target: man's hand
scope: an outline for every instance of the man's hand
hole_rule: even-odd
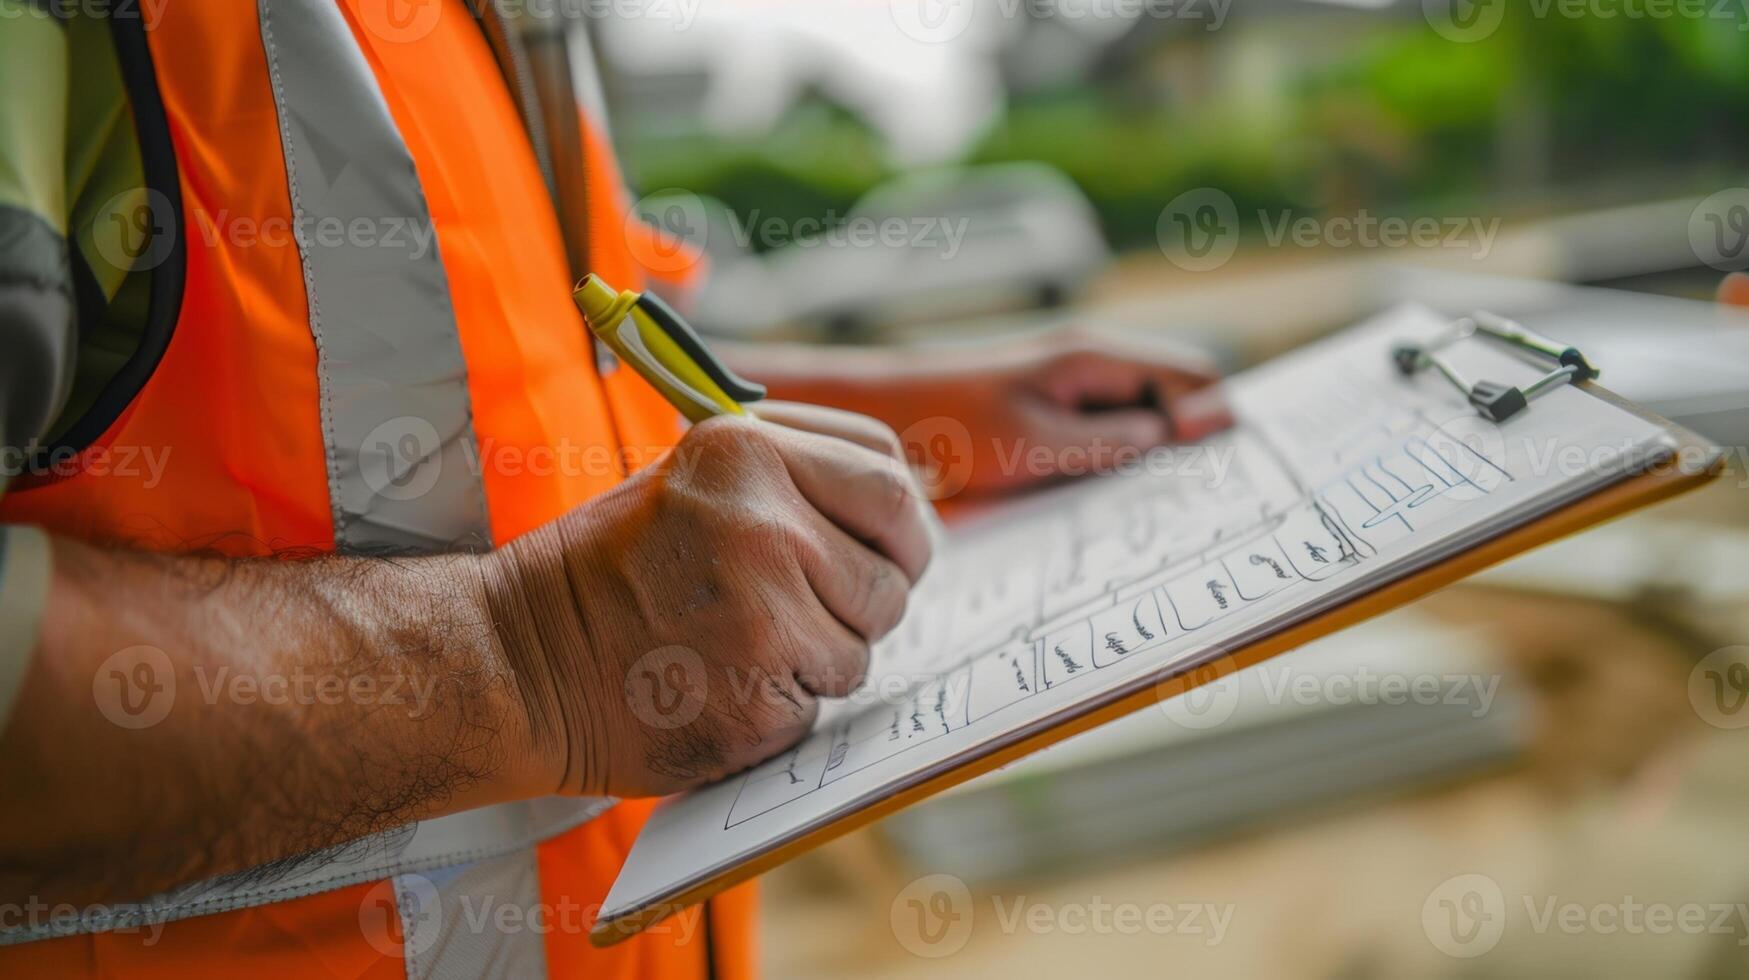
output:
[[[834,405],[882,419],[904,436],[909,457],[927,469],[956,471],[932,489],[981,493],[1015,490],[1063,477],[1112,468],[1166,442],[1194,442],[1232,423],[1218,392],[1216,371],[1200,359],[1154,346],[1071,332],[992,347],[914,351],[740,350],[735,363],[783,397]]]
[[[555,787],[561,791],[624,796],[663,795],[723,777],[779,753],[804,735],[815,717],[817,698],[846,696],[862,683],[871,644],[896,626],[931,550],[923,500],[901,459],[864,446],[896,451],[897,440],[879,424],[826,410],[777,406],[765,414],[790,426],[723,417],[695,427],[670,456],[572,515],[506,546],[488,559],[487,598],[510,664],[522,678],[532,726],[553,751]]]

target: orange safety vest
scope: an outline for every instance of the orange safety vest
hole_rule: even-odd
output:
[[[165,0],[139,5],[155,22],[114,25],[142,142],[154,224],[174,246],[147,251],[154,287],[146,373],[80,460],[93,464],[42,484],[17,486],[0,501],[0,518],[79,538],[165,551],[204,549],[246,557],[279,552],[483,548],[509,540],[591,500],[680,436],[679,415],[630,370],[599,369],[570,293],[567,241],[532,139],[482,25],[459,0]],[[552,976],[593,978],[752,975],[753,894],[743,888],[613,948],[594,950],[587,939],[592,918],[650,808],[649,803],[549,798],[453,814],[251,873],[192,885],[136,904],[49,918],[0,933],[0,976]],[[639,283],[641,239],[597,114],[579,99],[589,265],[611,282]],[[150,450],[163,468],[115,465]]]

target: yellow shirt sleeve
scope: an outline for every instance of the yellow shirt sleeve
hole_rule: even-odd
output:
[[[67,138],[70,85],[68,27],[40,0],[0,0],[0,349],[7,353],[0,363],[0,484],[17,473],[20,450],[45,434],[69,397],[78,342],[68,250]]]
[[[67,29],[40,0],[0,0],[0,352],[0,470],[0,490],[23,469],[25,447],[51,426],[69,394],[77,343],[67,249],[68,204],[66,182],[69,70]],[[49,545],[45,533],[30,527],[0,527],[0,730],[8,719],[34,649],[49,582]]]
[[[67,26],[47,13],[45,5],[27,0],[0,0],[0,206],[32,212],[65,238],[68,209],[65,182],[69,86]]]

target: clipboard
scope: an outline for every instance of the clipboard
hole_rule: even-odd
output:
[[[1543,382],[1523,403],[1560,381],[1655,427],[1669,438],[1670,453],[1643,469],[1541,515],[1500,531],[1432,564],[1397,577],[1330,608],[1227,651],[1218,657],[1160,671],[1149,685],[1052,715],[1049,725],[925,777],[688,885],[662,900],[594,923],[590,940],[599,947],[620,942],[675,913],[758,876],[806,852],[932,796],[1071,737],[1208,684],[1320,638],[1381,615],[1521,553],[1702,486],[1724,468],[1720,452],[1694,434],[1615,395],[1594,380],[1597,371],[1574,350],[1533,336],[1520,353],[1554,358],[1558,379]],[[1403,344],[1386,352],[1404,376],[1437,366],[1427,354],[1469,338],[1475,331],[1461,320],[1450,333],[1418,347],[1423,356],[1418,363]],[[1484,416],[1488,414],[1452,370],[1440,370]],[[1576,355],[1585,367],[1568,371]],[[1520,403],[1511,414],[1536,410]],[[1515,340],[1492,339],[1517,347]]]

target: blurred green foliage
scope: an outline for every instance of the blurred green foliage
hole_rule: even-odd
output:
[[[1233,197],[1242,216],[1283,209],[1414,215],[1455,207],[1522,214],[1617,201],[1595,199],[1600,195],[1632,193],[1644,199],[1718,187],[1718,178],[1749,172],[1749,37],[1731,19],[1509,18],[1499,33],[1480,43],[1456,44],[1411,24],[1391,24],[1359,34],[1346,51],[1292,70],[1269,112],[1220,94],[1192,102],[1149,80],[1146,61],[1111,83],[1017,97],[966,157],[968,164],[1032,159],[1058,166],[1084,190],[1118,248],[1152,245],[1159,210],[1178,193],[1198,187],[1218,187]],[[772,134],[753,140],[694,135],[632,140],[626,148],[633,180],[646,190],[678,186],[720,198],[736,213],[792,219],[845,211],[868,190],[894,174],[877,135],[854,116],[816,99],[797,107]],[[1222,40],[1202,41],[1218,59]]]
[[[721,199],[748,225],[772,216],[792,224],[797,218],[817,218],[829,212],[844,213],[867,191],[896,173],[886,162],[880,137],[855,116],[827,102],[808,101],[789,114],[773,132],[757,139],[734,139],[703,133],[632,141],[627,153],[632,183],[646,194],[675,187]]]

